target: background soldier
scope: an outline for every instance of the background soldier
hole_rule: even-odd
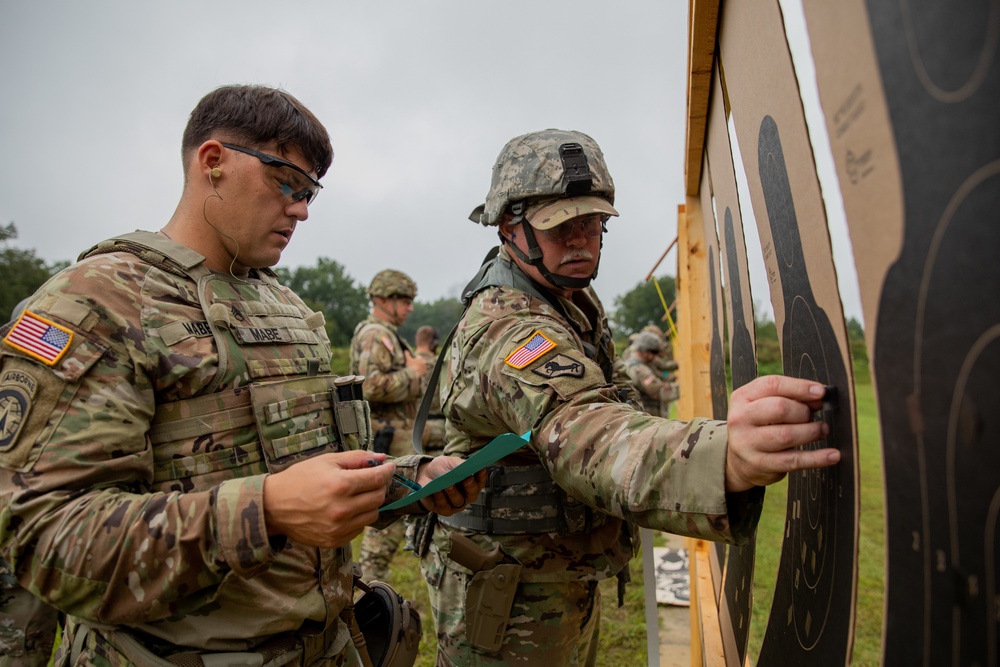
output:
[[[410,457],[391,462],[366,448],[365,406],[350,384],[337,383],[330,373],[330,346],[321,317],[270,272],[307,212],[333,157],[328,134],[313,114],[287,92],[261,86],[225,86],[206,95],[193,110],[181,142],[185,185],[174,215],[159,233],[137,232],[98,244],[42,286],[0,344],[0,388],[6,420],[0,439],[0,550],[22,586],[67,613],[56,664],[149,665],[171,657],[176,664],[286,664],[289,659],[310,667],[356,664],[360,660],[341,612],[352,603],[353,581],[350,540],[380,517],[379,506],[408,493],[393,474],[424,484],[459,463],[460,459]],[[476,494],[483,479],[469,479],[409,508],[448,512]]]
[[[413,353],[397,331],[412,311],[417,288],[413,280],[403,272],[387,269],[375,275],[367,291],[372,306],[368,318],[358,324],[353,335],[350,355],[351,373],[364,376],[364,395],[370,404],[373,433],[373,450],[394,456],[413,455],[412,428],[428,368],[424,359]],[[359,561],[365,581],[386,581],[389,565],[405,535],[405,527],[401,521],[382,530],[367,528],[361,544]]]
[[[626,371],[637,389],[643,409],[651,415],[665,417],[669,417],[669,404],[678,398],[677,385],[672,376],[664,377],[661,371],[654,369],[653,365],[661,356],[663,340],[658,336],[648,331],[641,331],[636,337],[631,346],[632,355],[624,361]]]
[[[422,436],[422,444],[425,454],[432,455],[438,455],[444,450],[445,424],[444,417],[441,411],[440,398],[435,392],[433,396]],[[415,353],[423,359],[427,365],[428,372],[422,377],[422,393],[427,391],[431,375],[431,371],[436,363],[439,352],[440,337],[436,327],[425,325],[418,328],[415,335]]]
[[[531,432],[530,443],[492,468],[486,491],[463,512],[441,519],[422,563],[435,615],[440,665],[595,665],[600,611],[598,580],[619,575],[635,552],[627,523],[733,543],[747,540],[759,514],[762,492],[757,486],[775,482],[791,470],[827,466],[840,460],[837,449],[799,450],[793,447],[823,439],[829,426],[812,420],[825,389],[817,383],[786,377],[760,378],[732,394],[729,423],[699,418],[687,424],[649,416],[620,401],[620,389],[632,385],[617,360],[603,308],[590,284],[596,273],[607,219],[618,214],[613,204],[614,187],[599,146],[583,133],[548,130],[516,137],[505,146],[495,163],[491,187],[477,221],[498,228],[503,243],[498,256],[486,263],[467,291],[471,295],[448,352],[440,392],[447,421],[446,453],[470,457],[498,434]]]

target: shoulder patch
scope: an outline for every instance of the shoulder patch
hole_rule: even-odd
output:
[[[550,378],[563,377],[565,376],[578,378],[583,377],[585,371],[584,364],[566,355],[558,354],[547,362],[538,367],[533,369],[533,372],[543,377]]]
[[[536,331],[527,341],[512,352],[505,358],[505,363],[510,366],[517,369],[522,369],[557,346],[555,342],[548,338],[540,331]]]
[[[73,338],[73,332],[50,321],[30,311],[24,311],[16,323],[3,340],[9,345],[24,352],[50,366],[54,366],[64,355],[69,348]]]
[[[13,449],[22,425],[26,422],[37,387],[37,380],[26,373],[14,370],[8,370],[0,380],[0,453],[5,453]]]
[[[390,352],[394,352],[394,344],[388,336],[382,335],[380,339],[383,344]]]

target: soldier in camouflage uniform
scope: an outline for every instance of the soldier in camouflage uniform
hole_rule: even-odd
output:
[[[416,453],[411,443],[413,423],[427,370],[425,361],[413,353],[397,331],[412,311],[417,288],[413,280],[403,272],[389,269],[376,274],[367,291],[372,307],[368,318],[358,324],[353,335],[350,354],[351,373],[364,376],[364,394],[370,405],[373,433],[373,451],[400,456]],[[386,581],[390,563],[404,537],[405,527],[401,521],[380,530],[373,527],[366,528],[360,549],[359,563],[366,581]]]
[[[433,393],[427,419],[422,436],[422,442],[424,453],[431,455],[440,454],[444,449],[445,421],[441,409],[440,399],[436,392]],[[429,325],[423,325],[417,329],[415,336],[415,353],[427,363],[428,372],[422,379],[422,394],[428,390],[431,373],[439,354],[440,337],[436,328]]]
[[[118,667],[137,665],[358,665],[360,660],[343,617],[354,593],[350,540],[379,517],[379,506],[405,494],[393,473],[424,483],[455,466],[461,459],[407,457],[394,461],[365,450],[371,430],[359,388],[330,375],[330,348],[321,313],[313,312],[268,269],[278,261],[333,159],[328,134],[312,113],[286,92],[261,86],[226,86],[204,96],[192,113],[181,144],[186,183],[177,210],[159,233],[137,232],[100,243],[40,288],[0,345],[0,550],[23,587],[68,614],[55,664]],[[450,511],[476,495],[483,479],[470,479],[408,507],[412,511]]]
[[[440,389],[447,430],[446,454],[471,456],[499,434],[531,432],[529,445],[492,467],[486,490],[463,512],[440,519],[421,567],[430,587],[441,665],[595,665],[599,627],[599,580],[620,574],[635,552],[628,524],[735,543],[747,540],[761,508],[762,486],[776,481],[790,470],[828,466],[840,459],[835,449],[809,451],[792,448],[821,439],[827,426],[812,415],[821,406],[822,384],[784,377],[762,378],[741,388],[731,398],[729,423],[702,418],[686,423],[649,416],[620,401],[620,389],[631,385],[615,355],[604,311],[590,283],[596,273],[606,221],[618,213],[613,205],[614,188],[600,149],[587,134],[548,129],[514,138],[498,155],[485,205],[471,216],[486,226],[498,226],[503,245],[496,257],[487,261],[465,293],[468,306],[449,348]],[[474,558],[456,541],[452,534],[468,536],[483,552]],[[497,602],[500,594],[510,595],[506,610]],[[512,596],[507,586],[516,573],[518,583]],[[488,553],[500,546],[503,560]]]
[[[662,349],[662,339],[655,334],[643,330],[637,335],[630,348],[633,354],[624,361],[626,371],[638,391],[643,409],[651,415],[665,417],[669,416],[669,404],[678,398],[677,385],[672,376],[665,377],[652,366],[659,357]]]

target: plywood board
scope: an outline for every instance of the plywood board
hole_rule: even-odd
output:
[[[853,243],[881,419],[886,498],[887,578],[884,665],[997,664],[1000,653],[1000,530],[1000,409],[1000,260],[1000,129],[997,112],[1000,99],[1000,4],[994,0],[883,2],[805,0],[804,6],[816,64],[817,80]]]

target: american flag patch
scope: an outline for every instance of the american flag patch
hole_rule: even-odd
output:
[[[67,351],[73,338],[73,332],[29,311],[25,311],[4,339],[6,343],[51,366],[55,364]]]
[[[511,353],[505,360],[507,364],[517,369],[521,369],[556,347],[556,343],[544,336],[540,331],[536,331],[529,340]]]

